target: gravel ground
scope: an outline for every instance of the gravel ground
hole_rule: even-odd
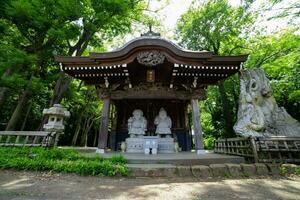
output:
[[[214,179],[202,180],[198,180],[187,178],[178,178],[174,179],[160,178],[109,178],[85,176],[81,176],[70,174],[14,171],[10,170],[0,170],[0,200],[8,200],[12,199],[17,200],[37,199],[50,200],[62,199],[66,200],[70,199],[74,200],[81,199],[87,200],[92,199],[151,199],[182,200],[186,199],[193,200],[198,199],[213,200],[217,199],[228,200],[237,199],[250,200],[268,200],[287,199],[300,200],[300,177],[276,178],[236,179],[218,180]]]

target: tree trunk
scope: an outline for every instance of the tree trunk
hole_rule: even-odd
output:
[[[218,87],[221,99],[223,115],[225,122],[225,137],[230,137],[234,136],[233,127],[233,120],[232,111],[230,108],[230,104],[227,95],[226,96],[225,85],[224,80],[218,82]]]
[[[6,87],[0,87],[0,107],[4,104],[5,100],[5,96],[8,90],[8,88]]]
[[[75,132],[72,139],[72,145],[75,146],[77,142],[77,140],[81,127],[81,123],[83,112],[81,112],[80,115],[79,119],[78,119],[76,127]]]
[[[86,148],[87,146],[87,144],[89,132],[94,122],[93,118],[92,120],[93,117],[89,117],[91,118],[88,118],[87,123],[86,122],[85,126],[83,130],[82,143],[82,145],[83,143]]]
[[[4,87],[0,87],[0,107],[2,106],[5,101],[5,95],[9,89],[10,88]],[[1,77],[2,79],[6,77],[11,75],[13,71],[13,67],[9,67],[9,68],[5,70],[5,71]]]
[[[66,76],[64,72],[60,72],[59,78],[56,83],[53,94],[53,96],[50,102],[50,106],[54,106],[52,105],[60,103],[64,96],[68,88],[70,83],[71,83],[72,79],[71,77]]]
[[[94,137],[93,146],[94,148],[97,144],[98,132],[98,131],[96,128],[94,131]]]
[[[30,113],[32,105],[32,100],[28,106],[25,117],[24,118],[22,125],[20,130],[23,131],[25,129],[26,123]]]
[[[74,145],[78,142],[77,141],[81,127],[81,122],[86,109],[86,106],[85,106],[83,107],[82,107],[80,112],[79,119],[77,122],[76,129],[75,128],[75,133],[72,140],[72,145]],[[87,92],[85,96],[86,104],[87,106],[91,100],[92,95],[88,92]]]
[[[53,96],[51,100],[50,105],[51,106],[54,104],[60,103],[70,84],[72,80],[72,78],[68,76],[66,76],[64,72],[60,72],[60,74],[59,78],[56,83],[54,90]],[[69,48],[68,53],[69,56],[73,55],[76,51],[76,55],[74,56],[81,56],[86,48],[87,48],[89,42],[91,38],[94,34],[94,32],[90,32],[88,29],[84,29],[82,35],[78,41],[75,45]]]
[[[31,76],[28,83],[26,88],[22,95],[19,99],[18,103],[7,125],[6,130],[7,131],[12,131],[16,129],[16,126],[18,121],[22,114],[22,109],[26,103],[28,96],[30,92],[30,88],[32,83],[33,75],[31,75]]]
[[[83,125],[81,131],[81,137],[79,139],[79,146],[84,146],[84,142],[85,134],[84,136],[85,132],[85,128],[87,127],[88,119],[87,115],[84,119]]]

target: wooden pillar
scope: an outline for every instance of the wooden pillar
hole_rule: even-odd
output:
[[[187,149],[185,150],[190,151],[192,148],[192,139],[191,132],[190,128],[191,129],[188,111],[188,106],[187,102],[184,102],[183,105],[184,121],[184,129],[186,133],[186,141]]]
[[[183,108],[184,112],[183,110],[184,114],[184,128],[187,130],[191,129],[189,128],[190,126],[188,112],[188,107],[187,103],[185,103],[183,104]]]
[[[114,105],[113,114],[112,122],[111,137],[111,148],[114,152],[115,151],[117,150],[116,139],[117,124],[118,118],[118,113],[116,105]]]
[[[197,99],[193,99],[191,100],[192,114],[194,129],[194,133],[195,145],[195,149],[197,153],[197,154],[201,154],[205,152],[203,148],[203,141],[202,130],[200,118],[200,114],[198,101]]]
[[[103,98],[103,105],[102,110],[101,123],[99,132],[98,143],[98,148],[96,152],[97,153],[104,153],[104,151],[107,146],[108,131],[109,119],[110,101],[110,99],[109,98],[105,98],[104,100]]]

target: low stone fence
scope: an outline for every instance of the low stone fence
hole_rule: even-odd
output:
[[[43,109],[43,116],[48,118],[48,120],[43,126],[43,131],[0,131],[0,146],[21,146],[38,147],[36,146],[47,147],[56,146],[58,142],[59,137],[63,132],[65,127],[63,123],[65,118],[70,116],[70,112],[65,109],[64,107],[59,104],[55,104],[48,109]]]
[[[162,167],[156,166],[152,168],[139,167],[133,166],[134,167],[129,166],[130,176],[137,177],[193,177],[205,179],[208,178],[243,178],[261,176],[276,176],[293,174],[300,175],[300,166],[293,164],[265,164],[261,163],[249,164],[228,164],[212,164],[208,166],[204,165],[182,166],[172,166]]]
[[[54,132],[40,131],[0,131],[0,146],[25,146],[34,147],[38,146],[45,147],[56,146],[58,139],[59,133]]]
[[[275,136],[273,137],[261,137],[235,138],[219,139],[215,141],[214,146],[214,152],[222,154],[236,155],[244,157],[248,161],[258,163],[300,163],[300,137],[291,137]]]

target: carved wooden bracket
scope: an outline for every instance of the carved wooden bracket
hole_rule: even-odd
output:
[[[178,88],[175,84],[173,88],[156,83],[158,84],[141,84],[132,88],[129,88],[128,85],[124,85],[124,87],[120,85],[113,85],[108,88],[100,85],[96,86],[97,92],[98,97],[102,99],[104,98],[119,99],[178,99],[185,100],[196,99],[200,99],[204,100],[206,97],[204,89],[192,88],[188,90],[182,90],[182,87]]]

